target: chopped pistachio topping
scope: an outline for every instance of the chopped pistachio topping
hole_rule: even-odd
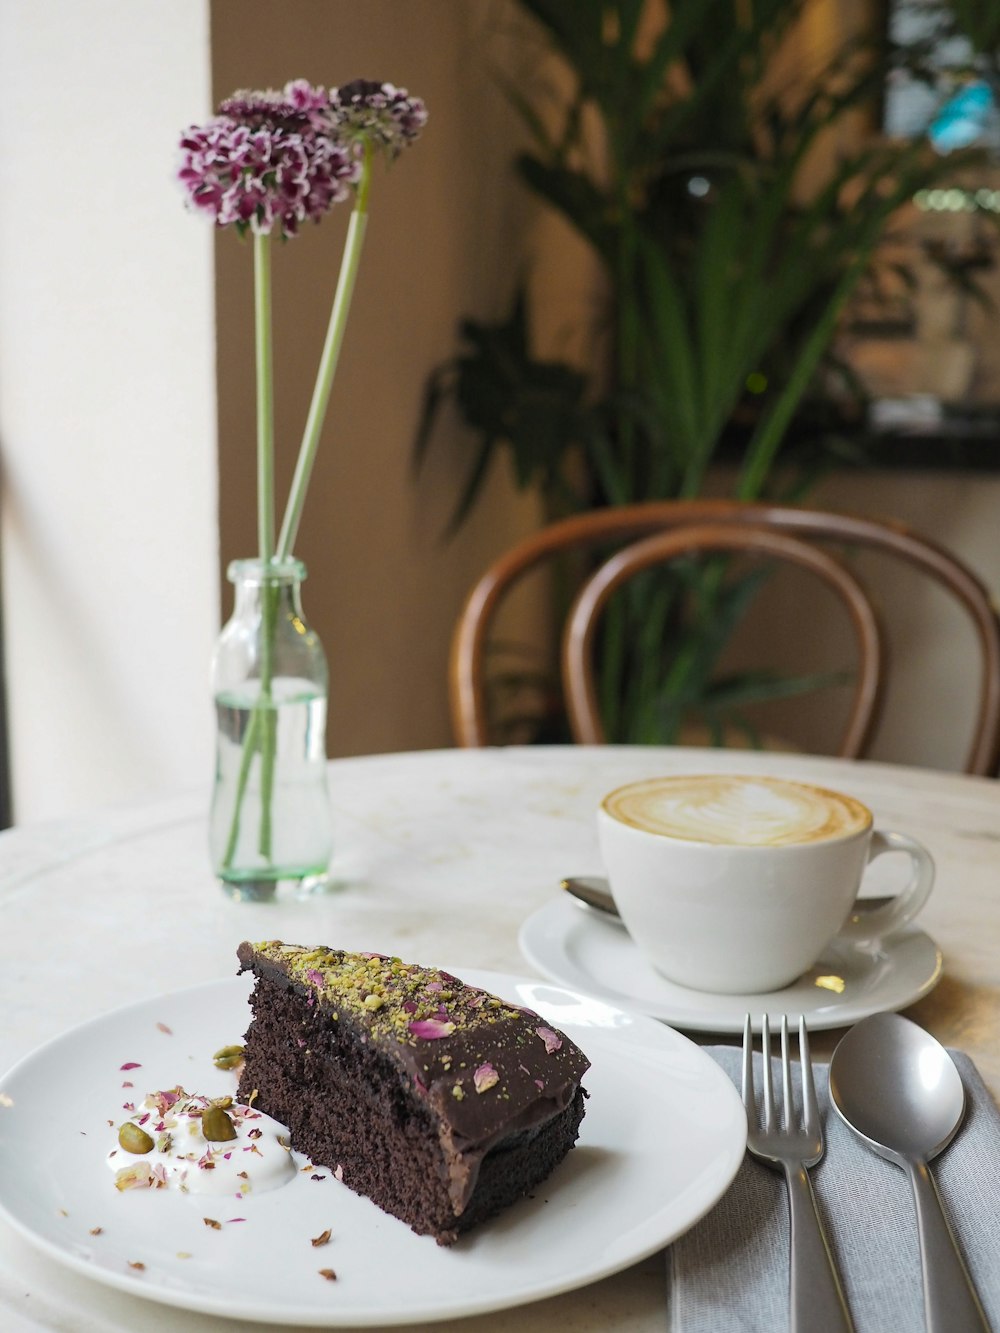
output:
[[[311,988],[328,1007],[335,1021],[342,1010],[365,1018],[376,1037],[393,1036],[399,1041],[411,1045],[459,1032],[480,1029],[517,1017],[520,1011],[439,970],[402,962],[399,958],[372,954],[354,954],[324,947],[306,948],[269,940],[252,946],[259,955],[285,966],[294,979]]]
[[[243,965],[273,964],[305,994],[305,1003],[324,1024],[349,1024],[363,1044],[370,1041],[396,1051],[420,1095],[449,1096],[460,1103],[473,1094],[471,1106],[485,1099],[509,1100],[512,1085],[520,1098],[529,1100],[545,1092],[533,1078],[520,1079],[514,1070],[536,1069],[541,1052],[559,1069],[580,1059],[571,1043],[564,1051],[562,1035],[542,1024],[538,1015],[465,983],[446,972],[375,953],[353,953],[323,946],[307,947],[274,940],[240,946]],[[313,1044],[311,1019],[296,1039],[300,1049]]]

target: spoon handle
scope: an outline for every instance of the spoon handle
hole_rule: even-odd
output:
[[[926,1162],[915,1161],[908,1164],[916,1210],[921,1254],[926,1328],[929,1333],[989,1333],[989,1325],[942,1208],[935,1182]]]
[[[787,1182],[790,1224],[790,1263],[789,1296],[791,1333],[854,1333],[854,1328],[829,1246],[823,1230],[809,1176],[804,1166],[786,1165],[785,1172]]]

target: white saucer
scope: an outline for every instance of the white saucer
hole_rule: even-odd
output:
[[[747,1011],[759,1025],[761,1015],[802,1014],[813,1031],[846,1026],[876,1012],[898,1010],[927,994],[942,976],[942,954],[933,940],[912,924],[884,941],[878,953],[867,952],[840,938],[833,941],[812,969],[782,991],[748,995],[726,995],[688,989],[663,978],[641,954],[623,927],[565,896],[547,904],[524,922],[518,935],[521,952],[543,974],[557,982],[619,1005],[630,1007],[682,1029],[696,1032],[741,1033]]]

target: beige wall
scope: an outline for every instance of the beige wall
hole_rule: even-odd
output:
[[[425,99],[431,117],[423,138],[386,173],[376,171],[370,219],[353,308],[297,547],[310,572],[303,606],[326,646],[331,669],[330,755],[432,747],[450,743],[446,704],[447,642],[464,592],[490,557],[535,524],[535,506],[513,494],[504,474],[495,476],[475,516],[448,545],[441,540],[470,450],[469,437],[445,421],[423,472],[414,476],[411,449],[425,385],[431,371],[455,353],[460,316],[498,317],[506,310],[526,219],[526,200],[511,183],[516,124],[490,72],[491,61],[506,61],[508,12],[505,4],[383,0],[284,0],[278,24],[271,0],[212,0],[213,80],[217,99],[242,86],[278,86],[294,76],[333,86],[358,77],[390,80]],[[274,251],[278,477],[283,506],[332,299],[350,204],[344,204],[318,226]],[[253,553],[255,534],[251,254],[232,234],[217,241],[221,452],[222,561]]]

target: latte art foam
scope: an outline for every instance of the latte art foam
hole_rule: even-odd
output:
[[[871,812],[860,802],[839,792],[775,778],[728,775],[692,775],[648,780],[619,788],[604,799],[603,806],[612,817],[639,830],[686,841],[739,846],[776,846],[811,843],[845,837],[865,830],[872,822]]]

